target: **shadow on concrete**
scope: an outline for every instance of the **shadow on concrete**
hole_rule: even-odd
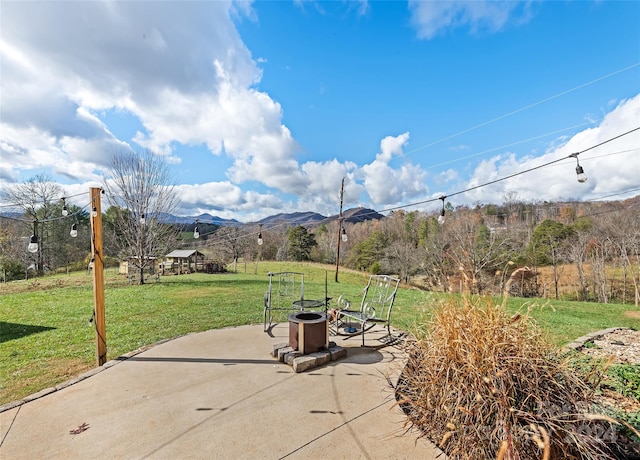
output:
[[[213,358],[197,358],[175,357],[147,357],[133,356],[135,357],[128,358],[127,361],[154,362],[164,362],[187,363],[204,363],[228,365],[247,364],[268,364],[273,365],[279,362],[274,360],[244,359],[235,359]]]

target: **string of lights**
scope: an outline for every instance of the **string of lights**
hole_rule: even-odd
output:
[[[562,161],[573,158],[578,160],[578,156],[584,153],[606,144],[636,131],[640,130],[640,126],[630,130],[577,152],[572,153],[568,155],[524,170],[493,180],[471,187],[434,198],[383,209],[381,210],[373,210],[362,214],[363,216],[380,214],[434,202],[439,200],[442,201],[442,208],[438,217],[439,223],[444,223],[445,217],[445,199],[462,194],[506,180],[536,170],[554,165]],[[576,170],[577,178],[579,182],[585,182],[587,179],[582,168],[578,163]],[[270,227],[275,228],[289,226],[293,221],[284,220]],[[625,153],[636,149],[608,153],[592,157],[595,158],[617,154]],[[248,237],[256,235],[255,230],[239,236],[240,237]],[[205,236],[215,233],[217,230],[207,233],[198,232],[198,237]],[[257,234],[260,238],[261,230]],[[622,192],[627,193],[635,190]]]
[[[46,223],[73,218],[76,218],[84,212],[91,204],[88,203],[78,209],[74,213],[69,214],[68,209],[65,214],[64,207],[61,216],[52,217],[44,219],[35,219],[40,223]],[[31,223],[34,219],[32,218],[28,219],[23,217],[15,217],[6,215],[2,215],[1,217],[5,219],[26,223]]]
[[[630,130],[582,150],[568,155],[506,176],[444,195],[438,197],[379,210],[372,210],[371,214],[375,213],[380,214],[406,208],[434,202],[441,200],[443,205],[438,218],[440,223],[444,223],[445,211],[445,199],[455,196],[500,182],[536,170],[556,164],[564,160],[575,158],[577,163],[576,169],[577,177],[579,182],[585,182],[587,179],[583,169],[580,165],[577,157],[582,154],[639,130],[640,126]],[[61,197],[60,199],[63,203],[61,216],[46,219],[39,221],[34,221],[34,234],[32,237],[36,236],[35,227],[35,222],[43,223],[50,222],[72,217],[76,217],[87,208],[90,204],[86,205],[79,210],[70,215],[66,206],[66,199],[84,195],[87,193],[81,193],[76,195]],[[198,239],[202,236],[206,236],[214,233],[217,229],[208,233],[201,233],[198,227],[198,223],[206,223],[196,219],[194,229],[194,238]],[[292,222],[285,220],[270,227],[275,228],[282,226],[289,226]],[[22,222],[32,222],[32,220],[7,216],[3,217]],[[77,226],[74,222],[70,234],[77,237]],[[626,150],[624,151],[604,154],[593,158],[631,151],[633,150]],[[257,233],[258,239],[262,241],[262,224],[260,224],[260,229]],[[141,223],[144,223],[145,216],[143,214],[140,219]],[[253,231],[243,236],[248,236],[257,234]],[[92,209],[92,215],[95,211],[95,205]]]
[[[531,168],[526,169],[512,174],[471,187],[434,198],[388,208],[382,210],[372,211],[380,214],[406,208],[431,203],[440,200],[444,201],[447,198],[465,193],[503,181],[539,169],[544,168],[568,159],[573,158],[577,159],[579,155],[586,152],[606,144],[636,131],[640,130],[640,126],[632,129],[578,152],[572,153],[568,155]],[[578,180],[582,182],[586,181],[586,177],[581,176],[578,167],[582,170],[579,163],[576,169]]]

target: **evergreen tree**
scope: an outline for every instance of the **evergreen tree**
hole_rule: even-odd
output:
[[[306,228],[302,226],[297,226],[289,229],[287,233],[289,244],[289,249],[288,254],[291,259],[297,261],[301,261],[310,260],[311,250],[317,243],[313,234],[308,232]]]

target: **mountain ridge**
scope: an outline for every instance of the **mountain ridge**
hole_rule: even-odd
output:
[[[306,212],[280,213],[266,217],[256,222],[241,222],[235,219],[226,219],[206,213],[195,216],[177,216],[169,214],[164,216],[166,222],[174,224],[181,224],[188,225],[197,222],[205,224],[212,224],[224,226],[262,225],[266,228],[269,228],[284,224],[295,226],[314,226],[322,224],[326,224],[339,219],[339,215],[325,216],[315,212],[307,211]],[[362,207],[358,207],[344,211],[342,217],[343,221],[349,223],[356,223],[374,219],[378,220],[383,218],[384,216],[374,210]]]

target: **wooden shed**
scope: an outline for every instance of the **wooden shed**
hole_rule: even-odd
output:
[[[186,249],[182,250],[174,250],[165,256],[165,260],[161,265],[162,274],[166,274],[167,272],[180,274],[184,274],[203,270],[204,264],[204,254],[194,249]]]

